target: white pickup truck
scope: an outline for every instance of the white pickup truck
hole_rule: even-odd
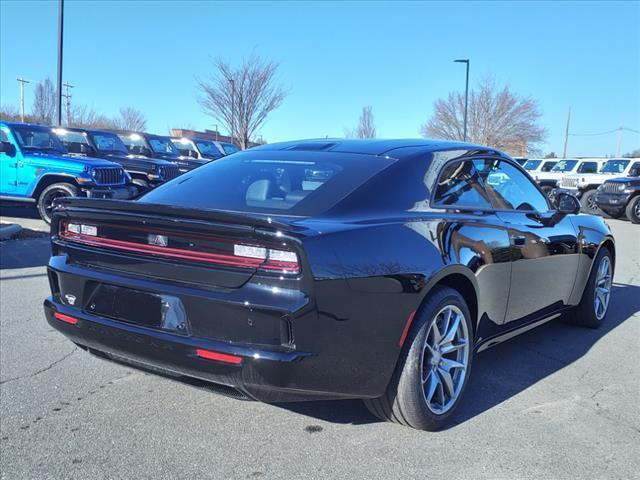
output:
[[[598,187],[606,181],[614,178],[625,177],[634,177],[640,175],[640,158],[615,158],[607,160],[599,173],[587,174],[574,174],[563,177],[558,186],[557,191],[567,191],[578,197],[582,205],[582,211],[586,213],[597,214],[601,213],[595,200],[596,191]]]
[[[584,158],[580,159],[559,159],[549,172],[542,171],[532,174],[532,176],[546,194],[549,194],[565,176],[573,174],[587,174],[598,173],[607,160],[598,158]]]

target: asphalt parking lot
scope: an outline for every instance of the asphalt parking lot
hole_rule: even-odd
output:
[[[625,221],[609,220],[617,240],[617,263],[611,309],[606,324],[597,331],[552,322],[478,356],[464,401],[453,423],[441,432],[427,433],[377,421],[358,400],[274,405],[239,401],[102,361],[78,349],[48,326],[43,317],[42,300],[49,293],[45,269],[49,246],[46,237],[1,242],[0,299],[0,470],[2,479],[255,478],[488,478],[640,478],[640,227]]]

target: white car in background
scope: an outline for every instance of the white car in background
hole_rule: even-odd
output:
[[[547,172],[541,171],[532,175],[535,180],[546,194],[549,194],[554,188],[558,186],[558,182],[565,176],[573,174],[587,174],[598,173],[607,161],[606,159],[594,158],[583,158],[581,159],[559,159],[555,165]]]
[[[582,205],[582,210],[584,213],[597,214],[601,213],[595,201],[596,192],[598,187],[606,181],[615,178],[630,177],[632,172],[636,172],[640,170],[640,158],[613,158],[607,160],[598,173],[592,174],[574,174],[563,177],[559,183],[557,191],[567,191],[579,198]]]
[[[554,167],[558,160],[556,159],[529,159],[524,163],[523,167],[531,177],[535,178],[535,174],[543,172],[548,172]]]

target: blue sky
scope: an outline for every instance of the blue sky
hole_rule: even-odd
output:
[[[431,114],[434,100],[464,87],[464,66],[451,61],[456,58],[471,58],[471,84],[490,74],[520,94],[537,98],[543,114],[541,122],[550,132],[543,151],[561,153],[568,106],[572,106],[572,133],[604,132],[623,125],[640,131],[640,2],[324,2],[271,2],[67,1],[65,13],[65,79],[74,84],[73,101],[86,104],[105,114],[115,115],[122,106],[134,106],[146,114],[149,130],[164,134],[172,127],[212,128],[215,121],[204,114],[197,102],[196,75],[205,76],[211,71],[211,58],[219,56],[232,61],[254,53],[280,62],[279,79],[291,92],[281,107],[272,114],[260,132],[269,142],[289,139],[343,135],[344,128],[355,126],[362,106],[372,105],[379,137],[418,137],[420,127]],[[57,1],[41,2],[2,0],[0,4],[0,103],[19,105],[18,75],[36,81],[49,75],[55,82]],[[602,136],[570,137],[568,155],[595,155],[616,154],[617,133]],[[640,147],[640,134],[625,132],[622,141],[622,153]],[[30,109],[34,86],[27,86],[26,103]]]

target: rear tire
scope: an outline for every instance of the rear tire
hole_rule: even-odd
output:
[[[637,195],[628,202],[626,209],[626,213],[625,211],[627,217],[632,223],[636,224],[640,224],[640,195]]]
[[[37,208],[40,216],[47,224],[51,224],[51,217],[53,209],[53,204],[54,200],[61,198],[78,196],[79,191],[77,187],[68,183],[55,183],[45,188],[40,194],[37,200]]]
[[[364,400],[365,404],[371,413],[382,420],[389,421],[422,430],[436,431],[444,426],[455,411],[466,387],[471,370],[473,355],[473,330],[470,313],[462,294],[448,287],[436,287],[430,294],[426,302],[417,313],[403,347],[394,373],[384,395],[378,398]]]
[[[573,309],[567,316],[567,320],[571,323],[591,328],[598,328],[605,319],[610,304],[611,292],[614,268],[612,256],[610,252],[606,247],[602,247],[595,258],[590,275],[584,290],[580,304]]]

